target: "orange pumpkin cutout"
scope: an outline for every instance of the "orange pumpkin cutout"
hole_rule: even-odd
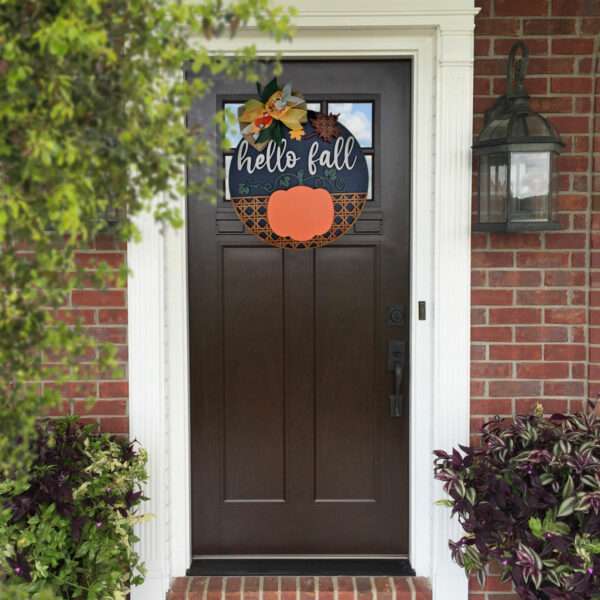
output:
[[[325,233],[331,228],[334,216],[334,209],[332,197],[328,191],[322,188],[311,188],[300,184],[287,190],[278,190],[272,193],[268,200],[267,211],[267,219],[273,232],[282,237],[288,237],[296,241],[302,242],[310,240],[314,237]]]

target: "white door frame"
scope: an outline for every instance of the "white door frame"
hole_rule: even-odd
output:
[[[469,442],[470,254],[472,104],[474,0],[369,0],[368,12],[359,0],[301,0],[294,43],[278,46],[249,27],[233,41],[220,43],[220,51],[253,42],[265,56],[281,50],[286,57],[360,58],[409,57],[413,62],[411,303],[410,520],[410,560],[418,575],[431,578],[435,600],[468,600],[467,579],[451,561],[446,540],[460,533],[447,511],[432,504],[443,495],[432,477],[432,450]],[[162,232],[147,214],[138,220],[143,241],[128,246],[128,261],[133,273],[129,280],[129,339],[130,433],[150,451],[146,509],[155,518],[139,527],[139,550],[149,572],[144,585],[133,590],[133,600],[164,600],[171,577],[184,576],[191,559],[187,282],[187,246],[185,229]],[[417,321],[417,302],[427,302],[427,320]]]

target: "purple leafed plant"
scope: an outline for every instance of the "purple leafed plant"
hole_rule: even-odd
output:
[[[529,600],[600,600],[600,418],[592,414],[554,415],[548,420],[540,416],[519,416],[510,421],[497,418],[483,426],[481,447],[460,447],[449,453],[440,450],[435,452],[435,478],[441,481],[449,498],[438,503],[452,508],[452,514],[457,515],[464,530],[464,537],[449,543],[453,558],[469,574],[476,574],[483,586],[487,565],[496,561],[501,565],[503,581],[512,581],[520,597]]]

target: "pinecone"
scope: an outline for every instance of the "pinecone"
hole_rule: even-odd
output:
[[[316,116],[311,118],[310,121],[318,135],[321,139],[327,142],[331,142],[341,134],[341,129],[338,124],[338,119],[339,115],[335,114],[331,114],[327,115],[319,112]]]

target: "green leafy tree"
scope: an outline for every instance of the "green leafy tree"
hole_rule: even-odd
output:
[[[250,22],[265,34],[282,41],[291,35],[290,10],[271,6],[269,0],[0,0],[0,478],[26,471],[29,445],[37,417],[60,400],[60,387],[39,386],[40,380],[62,382],[96,375],[79,369],[77,358],[92,348],[97,358],[96,370],[104,372],[114,366],[113,351],[87,336],[80,323],[65,323],[57,311],[83,281],[89,288],[92,275],[77,264],[75,250],[93,246],[94,239],[108,228],[121,242],[138,236],[133,220],[141,211],[150,211],[159,222],[178,227],[181,221],[176,199],[182,192],[184,166],[193,162],[208,165],[214,160],[206,131],[186,129],[185,118],[193,99],[206,94],[215,73],[257,81],[255,50],[248,46],[227,57],[209,52],[207,39],[234,34]],[[125,278],[126,270],[112,271],[104,264],[93,275],[93,284],[99,286]],[[184,64],[203,75],[188,82],[181,76]],[[200,185],[211,191],[215,184],[208,178]]]

